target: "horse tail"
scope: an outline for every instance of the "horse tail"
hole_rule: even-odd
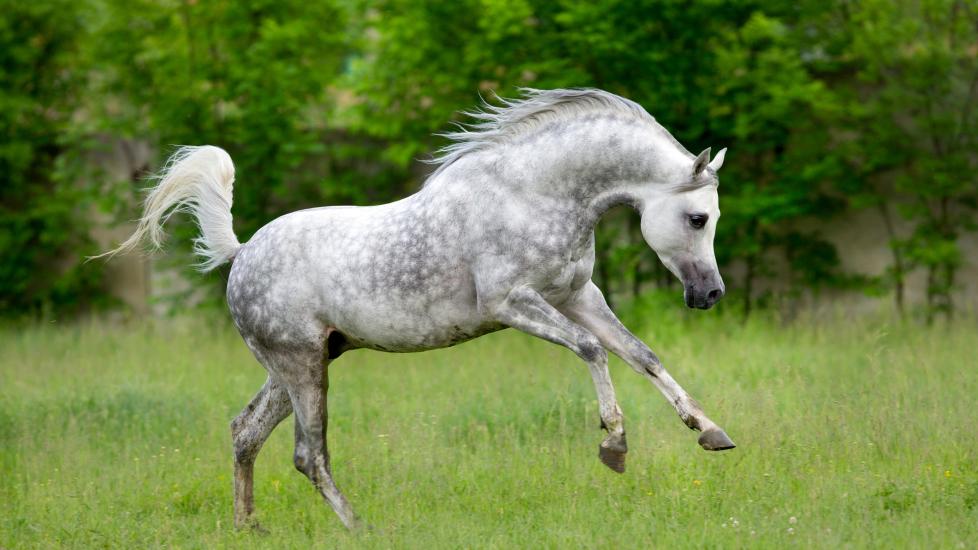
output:
[[[235,171],[232,161],[227,152],[217,146],[182,146],[169,158],[161,172],[153,178],[159,183],[149,189],[143,207],[143,214],[134,233],[115,249],[95,257],[111,256],[137,248],[146,239],[153,250],[161,249],[165,235],[162,226],[175,212],[187,212],[193,215],[201,235],[194,239],[194,253],[203,260],[196,266],[201,272],[206,272],[233,259],[241,246],[232,228],[232,194]]]

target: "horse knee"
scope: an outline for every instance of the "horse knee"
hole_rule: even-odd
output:
[[[585,361],[591,363],[607,361],[607,352],[596,337],[589,335],[582,338],[578,344],[578,355]]]

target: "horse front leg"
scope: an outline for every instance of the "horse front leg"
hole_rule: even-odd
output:
[[[604,346],[627,362],[635,371],[649,379],[674,407],[682,420],[690,428],[701,432],[698,442],[704,449],[716,451],[734,448],[734,444],[724,431],[706,416],[699,405],[670,375],[661,364],[655,353],[643,342],[627,330],[608,306],[601,291],[590,281],[572,300],[561,306],[561,310],[572,320],[592,332]]]
[[[571,350],[584,360],[588,366],[597,394],[602,427],[609,433],[599,447],[599,458],[606,466],[619,473],[624,472],[627,447],[623,423],[623,415],[617,403],[607,364],[607,353],[596,336],[587,330],[569,320],[535,291],[527,287],[520,287],[513,290],[492,309],[495,317],[499,322],[521,331],[563,346]]]

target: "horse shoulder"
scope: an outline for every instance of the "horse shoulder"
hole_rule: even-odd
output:
[[[574,260],[574,275],[570,285],[572,291],[577,291],[584,287],[592,278],[595,259],[595,242],[594,233],[592,232],[587,242],[579,248],[576,255],[572,255],[572,260]]]

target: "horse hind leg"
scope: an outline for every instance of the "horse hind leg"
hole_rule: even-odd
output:
[[[293,408],[296,414],[294,463],[296,468],[310,480],[348,529],[355,530],[360,526],[360,522],[349,503],[336,485],[332,476],[326,438],[327,424],[328,356],[320,355],[317,359],[290,365],[290,375],[287,385]]]
[[[262,388],[246,407],[231,423],[231,428],[234,452],[234,523],[236,528],[260,528],[254,518],[253,481],[254,463],[262,446],[276,426],[292,412],[292,406],[286,389],[269,377]]]

